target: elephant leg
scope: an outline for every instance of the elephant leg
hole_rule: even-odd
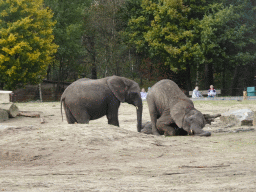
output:
[[[188,135],[188,132],[186,131],[182,128],[179,128],[175,129],[175,135],[184,136]]]
[[[73,115],[72,114],[69,108],[64,104],[64,108],[66,116],[66,117],[68,124],[74,124],[76,121],[77,123],[77,121]]]
[[[108,124],[114,125],[119,127],[118,113],[119,105],[120,107],[120,102],[116,101],[116,103],[114,104],[109,104],[108,107],[107,114]]]
[[[158,131],[156,123],[157,123],[157,118],[156,107],[153,100],[151,98],[147,98],[147,101],[149,109],[150,115],[152,126],[152,131],[153,135],[160,135]]]
[[[65,107],[66,113],[68,119],[67,119],[69,124],[79,123],[82,124],[89,124],[89,121],[91,117],[88,113],[86,109],[81,107],[82,106],[76,106],[72,105],[68,107],[68,106]]]
[[[82,109],[78,112],[80,113],[75,115],[78,123],[83,124],[89,124],[89,121],[91,116],[88,114],[87,110],[83,109]]]
[[[164,132],[164,135],[168,136],[172,136],[176,135],[176,132],[174,126],[172,126],[174,123],[173,119],[169,116],[161,116],[157,121],[156,126],[157,128],[160,132]]]

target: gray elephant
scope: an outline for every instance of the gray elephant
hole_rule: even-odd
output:
[[[137,110],[137,131],[140,132],[141,131],[142,111],[142,101],[140,95],[140,90],[139,86],[136,82],[126,78],[117,76],[112,76],[96,80],[88,79],[85,78],[77,80],[67,87],[62,95],[61,100],[61,114],[62,112],[62,103],[63,103],[65,112],[66,114],[66,118],[69,124],[78,123],[87,123],[91,120],[97,119],[105,115],[106,115],[108,120],[108,124],[119,126],[118,115],[118,110],[121,102],[126,102],[135,106]]]
[[[176,83],[171,80],[164,79],[158,82],[151,88],[147,96],[147,100],[152,126],[152,133],[155,135],[160,135],[162,132],[166,135],[177,135],[177,127],[182,129],[186,131],[188,135],[210,136],[212,133],[202,130],[206,123],[205,119],[202,113],[194,108],[193,102],[183,93]]]
[[[141,133],[148,134],[153,134],[152,129],[152,123],[149,121],[145,123],[142,123],[142,128]],[[174,128],[175,132],[175,134],[173,135],[182,136],[188,135],[188,132],[183,129],[178,127],[175,123],[172,124],[168,126],[172,126],[170,127]],[[167,133],[169,132],[165,132],[163,131],[159,130],[157,131],[161,134],[159,135],[171,136]]]

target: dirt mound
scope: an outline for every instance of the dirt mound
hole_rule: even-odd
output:
[[[255,191],[255,147],[256,143],[254,127],[244,127],[244,131],[232,132],[231,130],[241,130],[241,127],[226,127],[218,121],[204,128],[213,132],[211,137],[182,136],[174,137],[169,137],[148,135],[136,132],[136,110],[132,105],[122,104],[119,111],[120,127],[108,125],[106,117],[91,122],[87,125],[78,124],[70,125],[61,120],[60,103],[23,103],[18,105],[21,111],[42,111],[42,116],[45,120],[45,124],[40,124],[40,118],[18,117],[5,122],[0,125],[0,191],[107,191],[153,191],[165,192],[174,190],[185,191]],[[144,103],[144,110],[143,117],[145,121],[150,120],[146,103]],[[223,108],[213,105],[212,110],[217,111]],[[208,107],[203,106],[197,109],[203,110]],[[220,129],[231,132],[216,131]]]

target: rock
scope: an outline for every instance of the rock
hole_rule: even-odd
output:
[[[242,125],[252,126],[253,124],[254,112],[252,110],[248,109],[238,109],[240,110],[230,111],[226,112],[221,114],[220,120],[226,124],[228,124],[230,126],[244,126]]]
[[[5,121],[9,119],[9,115],[8,112],[2,109],[0,109],[0,122]]]
[[[142,128],[141,132],[145,134],[153,134],[152,131],[152,126],[150,121],[147,122],[142,124]]]

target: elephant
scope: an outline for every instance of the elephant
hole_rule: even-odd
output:
[[[148,122],[142,123],[142,126],[141,133],[148,134],[153,134],[152,129],[152,123],[150,121],[146,121]],[[183,129],[178,127],[175,123],[171,124],[170,126],[175,129],[175,135],[183,136],[188,135],[188,132]],[[169,133],[168,132],[160,131],[158,130],[160,134],[160,135],[171,136],[167,134]]]
[[[106,115],[108,120],[108,124],[119,126],[118,115],[118,110],[121,102],[126,102],[135,106],[137,110],[137,131],[140,132],[141,130],[142,114],[143,105],[142,107],[142,100],[140,96],[140,89],[139,85],[135,81],[128,79],[124,77],[114,76],[111,76],[95,80],[91,79],[83,78],[76,81],[71,84],[66,88],[61,97],[61,115],[62,113],[62,102],[65,110],[67,122],[70,124],[79,123],[84,124],[88,124],[90,120],[94,120]]]
[[[206,123],[206,121],[202,113],[195,108],[193,103],[181,90],[176,83],[169,79],[165,79],[160,81],[153,85],[148,93],[147,97],[147,101],[152,125],[152,133],[155,135],[159,135],[162,133],[172,136],[177,135],[177,129],[181,128],[185,131],[190,135],[206,136],[210,136],[212,133],[202,130]]]

